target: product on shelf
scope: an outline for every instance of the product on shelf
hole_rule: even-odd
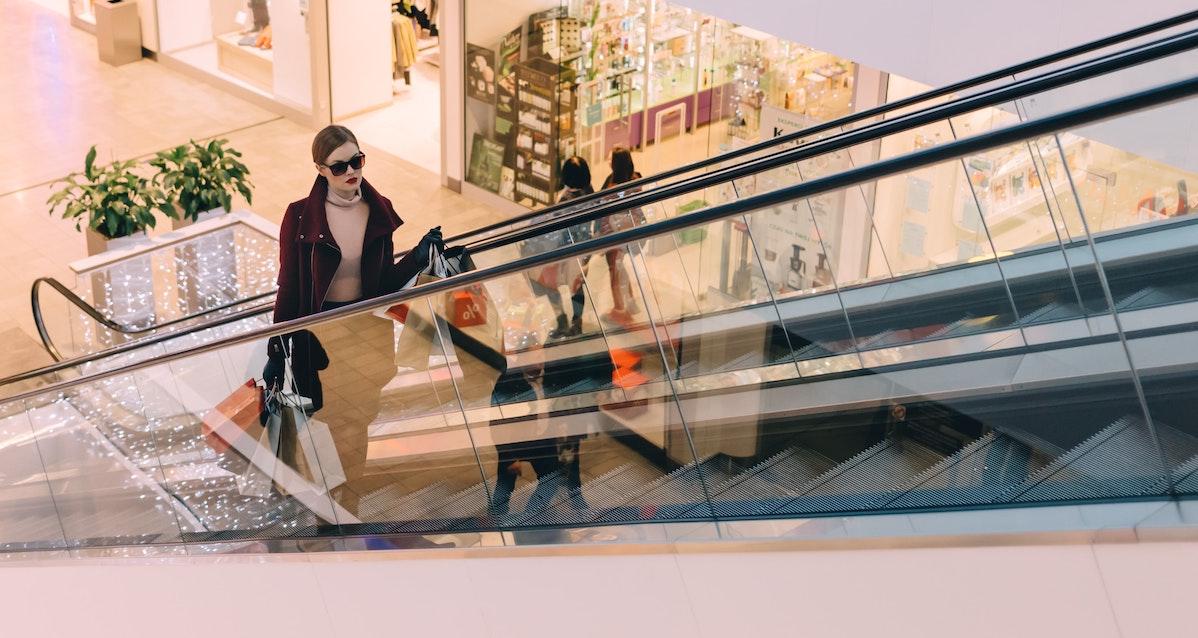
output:
[[[572,69],[545,58],[534,58],[516,65],[516,124],[515,192],[530,199],[535,203],[545,205],[553,203],[553,194],[558,190],[557,167],[573,148],[573,134],[574,84],[575,74]]]

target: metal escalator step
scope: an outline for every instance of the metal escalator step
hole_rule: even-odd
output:
[[[1082,315],[1077,308],[1077,307],[1071,304],[1063,304],[1059,302],[1052,302],[1022,316],[1017,324],[1022,326],[1026,326],[1041,323],[1060,321]]]
[[[813,342],[800,348],[794,352],[794,359],[802,361],[803,360],[828,357],[837,353],[834,350],[835,346],[830,343],[818,342]],[[790,355],[786,355],[782,359],[788,359]],[[782,360],[775,361],[776,364]]]
[[[515,521],[521,525],[548,525],[581,524],[592,522],[601,513],[609,510],[628,500],[632,495],[644,489],[646,485],[660,479],[662,475],[659,470],[639,463],[628,463],[617,467],[598,477],[586,482],[582,487],[582,494],[589,508],[580,511],[567,506],[572,495],[560,495],[551,502],[549,506],[534,512],[527,512]]]
[[[435,507],[423,513],[419,517],[400,524],[394,531],[401,532],[425,532],[444,531],[461,526],[461,519],[473,516],[486,511],[488,488],[481,482],[456,493]]]
[[[858,349],[863,350],[885,347],[891,339],[895,337],[896,331],[888,329],[876,334],[863,338],[859,338]]]
[[[629,498],[629,494],[641,489],[646,485],[660,478],[661,473],[640,463],[625,463],[589,481],[582,485],[582,497],[586,500],[587,510],[576,510],[573,505],[574,493],[565,494],[559,493],[546,508],[535,511],[526,511],[521,515],[513,515],[515,524],[532,525],[582,524],[591,522],[602,511],[613,508]]]
[[[938,336],[944,338],[963,336],[968,335],[991,328],[996,323],[999,318],[996,314],[982,317],[967,317],[956,321],[952,324],[944,329]]]
[[[808,513],[863,510],[882,493],[893,491],[943,458],[940,454],[911,441],[887,439],[818,477],[800,490],[800,495],[773,512],[777,514],[800,515]]]
[[[1001,494],[1027,479],[1038,467],[1031,449],[1019,441],[998,433],[988,433],[924,472],[903,488],[899,494],[886,496],[874,504],[878,508],[907,508],[940,507],[989,503]]]
[[[518,510],[523,512],[526,508],[529,499],[541,481],[558,481],[563,475],[562,470],[558,470],[541,477],[536,481],[527,482],[513,490],[508,501],[510,511]],[[488,516],[490,512],[489,503],[484,501],[471,511],[462,513],[459,520],[450,529],[456,531],[474,529],[477,525],[477,519]],[[510,514],[500,516],[501,522],[508,525],[514,517]],[[493,493],[494,487],[494,479],[490,479],[490,486]]]
[[[1145,306],[1156,305],[1153,299],[1163,297],[1167,299],[1167,294],[1161,289],[1154,286],[1147,286],[1132,293],[1115,302],[1117,310],[1122,311]]]
[[[709,373],[718,373],[739,370],[747,368],[759,367],[764,364],[764,357],[762,352],[748,352],[723,363],[707,371]]]
[[[769,458],[719,486],[713,492],[712,499],[716,516],[725,517],[752,515],[768,503],[778,505],[798,495],[800,487],[834,467],[834,462],[812,450],[801,447],[791,447]]]
[[[796,485],[788,482],[783,483],[783,486],[796,495],[800,495],[824,481],[864,461],[878,452],[889,444],[889,440],[884,440],[860,452],[849,459],[832,467],[813,478]],[[783,503],[771,502],[761,503],[753,507],[751,511],[747,512],[748,515],[765,515],[774,513],[789,504],[794,498],[788,498]]]
[[[1198,492],[1198,455],[1196,455],[1178,466],[1174,473],[1175,488],[1179,493],[1188,494],[1192,494]]]
[[[706,500],[702,480],[709,476],[714,477],[717,483],[731,476],[720,467],[722,462],[717,456],[709,456],[696,463],[687,464],[651,483],[645,490],[613,508],[601,513],[594,521],[607,523],[631,521],[664,520],[678,518]]]
[[[931,333],[925,338],[928,340],[937,339],[948,335],[972,319],[972,315],[966,315],[966,316],[945,325]]]
[[[393,523],[410,521],[420,517],[422,513],[435,508],[454,496],[450,487],[441,480],[415,491],[406,491],[404,487],[396,483],[389,484],[362,497],[358,509],[358,518],[367,523],[380,522]]]
[[[1160,456],[1146,425],[1138,417],[1128,416],[1120,419],[1050,463],[1015,489],[1001,497],[1001,502],[1028,502],[1046,500],[1065,500],[1118,497],[1148,494],[1153,488],[1161,483]],[[1183,458],[1198,452],[1198,439],[1159,423],[1157,430],[1167,458]]]

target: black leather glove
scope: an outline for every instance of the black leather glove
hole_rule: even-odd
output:
[[[284,360],[281,358],[270,357],[265,365],[262,373],[264,382],[267,389],[282,389],[284,378]]]
[[[412,258],[422,265],[428,265],[434,247],[444,254],[445,247],[440,228],[439,226],[431,229],[424,235],[412,252]]]

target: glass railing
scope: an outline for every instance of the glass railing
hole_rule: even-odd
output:
[[[59,361],[111,349],[170,331],[181,331],[238,311],[272,302],[277,270],[277,238],[237,218],[228,223],[202,233],[134,250],[131,256],[81,271],[72,283],[43,278],[34,283],[33,316],[45,348]]]
[[[1087,167],[1069,161],[1069,144],[1098,126],[1135,131],[1139,154],[1165,161],[1169,149],[1197,147],[1170,123],[1177,113],[1193,114],[1198,78],[970,137],[871,165],[825,174],[691,214],[562,246],[518,245],[477,254],[478,271],[276,328],[264,327],[206,343],[159,347],[156,357],[77,378],[0,403],[0,545],[13,550],[178,544],[206,549],[246,540],[414,534],[427,543],[476,544],[481,532],[544,530],[543,538],[621,538],[639,531],[614,524],[862,513],[1162,497],[1193,492],[1198,466],[1198,427],[1189,416],[1193,382],[1195,223],[1187,214],[1096,230],[1080,194]],[[989,207],[999,171],[975,179],[969,159],[1030,147],[1056,166],[1076,206],[1067,222],[1051,214],[1068,196],[1028,209],[1069,234],[1013,241]],[[292,349],[282,395],[261,397],[256,385],[265,362],[265,339],[279,332]],[[849,194],[883,193],[888,179],[909,189],[902,197],[877,197],[868,212],[848,207]],[[877,228],[894,216],[928,220],[924,234],[904,231],[893,238]],[[823,251],[823,260],[777,250],[783,232]],[[772,268],[782,255],[807,266]]]

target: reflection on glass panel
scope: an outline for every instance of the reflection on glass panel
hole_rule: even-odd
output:
[[[227,225],[81,273],[72,290],[105,317],[131,332],[127,333],[107,328],[72,306],[69,326],[59,329],[52,320],[48,326],[51,339],[63,354],[83,355],[113,347],[147,335],[155,326],[199,313],[212,313],[193,320],[173,325],[165,329],[178,330],[223,313],[232,312],[262,301],[256,297],[268,296],[275,288],[277,261],[277,241],[257,229],[234,219]],[[40,302],[48,309],[58,294],[44,287]],[[53,319],[52,313],[44,312],[48,318]]]
[[[38,440],[22,402],[9,403],[0,414],[0,466],[5,468],[0,484],[0,550],[42,549],[64,546],[65,540],[49,481],[38,447]]]
[[[1191,127],[1179,127],[1175,124],[1193,116],[1195,104],[1190,100],[1071,131],[1073,135],[1092,140],[1092,162],[1069,173],[1077,187],[1083,218],[1094,236],[1094,245],[1141,385],[1157,443],[1173,476],[1155,486],[1155,493],[1163,493],[1171,483],[1178,493],[1194,493],[1198,433],[1192,417],[1192,335],[1186,325],[1194,320],[1198,288],[1194,283],[1193,205],[1198,204],[1187,192],[1198,170],[1192,147],[1197,140]],[[1061,148],[1068,148],[1068,134],[1050,147],[1059,157]]]
[[[91,384],[72,389],[59,398],[26,400],[27,413],[65,539],[71,545],[86,547],[97,544],[129,545],[176,542],[181,538],[176,503],[162,486],[152,430],[140,410],[128,410],[124,404],[113,397],[113,393],[137,394],[136,382],[128,376],[111,378],[103,385]]]
[[[468,3],[465,12],[466,59],[465,88],[467,183],[532,208],[551,204],[562,187],[559,171],[562,162],[575,154],[590,163],[596,190],[603,184],[604,167],[617,145],[635,150],[642,173],[649,176],[776,136],[780,133],[851,114],[857,99],[857,65],[850,61],[663,0],[633,0],[616,4],[602,0],[578,0],[555,4],[517,3],[512,14],[502,18]]]

